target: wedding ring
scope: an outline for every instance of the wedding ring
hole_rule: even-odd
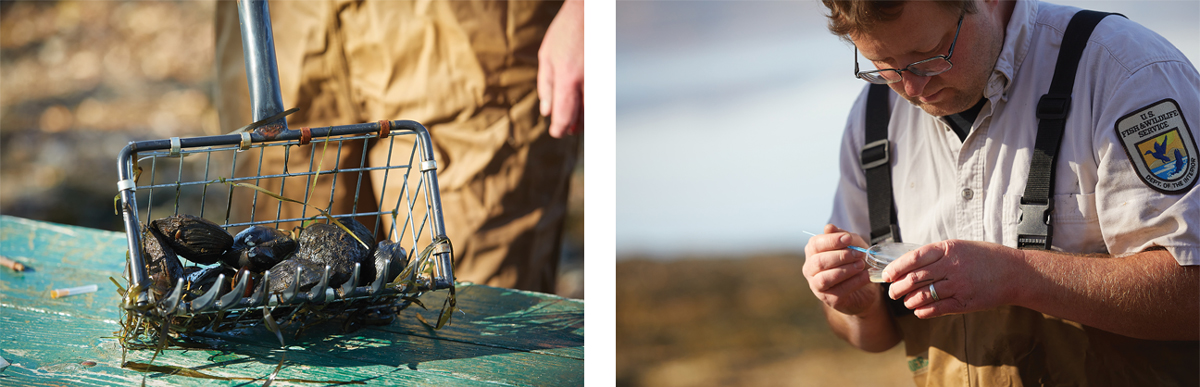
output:
[[[934,287],[934,285],[932,282],[929,286],[929,290],[934,301],[936,301],[940,300]]]

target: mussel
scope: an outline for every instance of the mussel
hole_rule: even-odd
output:
[[[175,285],[177,280],[185,275],[183,266],[163,235],[154,227],[144,227],[141,237],[143,244],[143,258],[145,262],[148,276],[151,282],[150,287],[155,298],[161,300]]]
[[[195,263],[206,265],[217,262],[233,245],[233,237],[221,227],[206,219],[186,214],[180,214],[152,221],[150,225],[158,230],[175,253]]]
[[[364,242],[365,246],[349,234],[335,225],[323,223],[309,225],[302,230],[298,239],[298,250],[288,258],[270,270],[270,288],[272,292],[280,293],[287,289],[295,282],[297,268],[301,272],[298,289],[303,291],[311,288],[319,282],[326,266],[330,266],[328,286],[339,287],[351,278],[356,263],[360,264],[359,285],[367,283],[374,279],[376,266],[372,255],[374,244],[374,240],[363,224],[351,219],[342,219],[341,222]]]
[[[289,237],[288,233],[281,230],[256,225],[239,232],[234,238],[234,242],[231,249],[221,258],[224,263],[234,268],[243,268],[256,274],[270,269],[283,260],[297,249],[297,243]]]

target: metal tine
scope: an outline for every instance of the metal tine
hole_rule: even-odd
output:
[[[264,305],[268,294],[269,285],[270,271],[268,270],[262,274],[260,283],[259,284],[250,298],[243,299],[241,306],[253,307],[255,306]]]
[[[235,305],[239,302],[243,295],[251,273],[247,272],[241,276],[241,277],[237,284],[232,291],[219,299],[216,305],[218,309],[224,311]]]
[[[328,289],[330,265],[325,265],[322,277],[318,284],[309,292],[309,301],[316,303],[324,303],[326,300],[326,290]]]
[[[275,308],[267,308],[265,305],[262,310],[263,319],[267,326],[269,331],[274,332],[281,343],[281,347],[286,347],[282,333],[281,329],[276,321],[273,317],[272,313]]]
[[[219,289],[224,285],[225,275],[220,273],[216,282],[210,290],[192,302],[191,307],[191,313],[197,313],[207,311],[212,307],[217,300]]]
[[[356,262],[352,275],[351,279],[342,285],[341,290],[344,297],[351,297],[356,287],[359,280],[361,265],[360,263]]]
[[[298,287],[300,280],[302,267],[297,267],[296,274],[292,283],[281,295],[280,304],[291,304],[298,293]]]
[[[385,259],[385,263],[383,266],[383,273],[376,273],[377,277],[370,287],[369,294],[376,294],[380,292],[383,288],[386,282],[386,280],[390,275],[391,265],[392,259],[389,257]]]
[[[168,297],[163,300],[160,304],[159,314],[163,317],[169,319],[176,309],[177,308],[182,297],[182,292],[185,282],[183,278],[179,278],[176,285]]]

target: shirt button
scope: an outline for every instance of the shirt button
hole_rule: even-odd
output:
[[[961,195],[963,199],[968,200],[972,199],[973,195],[973,191],[969,188],[965,188],[961,191]]]

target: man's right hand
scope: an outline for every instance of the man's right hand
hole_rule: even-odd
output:
[[[825,225],[824,234],[810,238],[805,250],[806,258],[803,268],[803,272],[813,293],[823,303],[827,321],[835,334],[855,347],[871,352],[880,352],[888,350],[900,342],[902,337],[884,302],[882,288],[870,282],[863,254],[846,248],[850,245],[866,246],[862,238],[831,225]]]
[[[537,90],[540,101],[540,112],[543,116],[550,117],[549,133],[554,139],[581,133],[583,129],[584,55],[584,6],[582,0],[571,0],[565,2],[549,26],[538,52]]]
[[[865,246],[864,240],[856,234],[850,233],[830,224],[825,226],[824,234],[811,237],[805,249],[806,259],[803,268],[803,273],[814,295],[828,307],[845,315],[858,315],[868,310],[881,300],[881,288],[872,284],[869,280],[863,253],[847,249],[849,245]]]

